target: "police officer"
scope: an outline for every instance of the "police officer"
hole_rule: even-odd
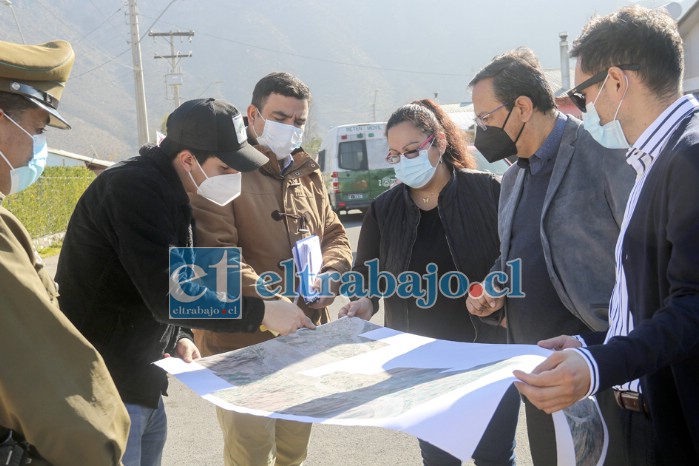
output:
[[[91,344],[83,337],[58,308],[56,287],[41,263],[26,230],[18,219],[0,205],[0,400],[0,464],[25,464],[26,460],[18,461],[23,454],[33,458],[31,464],[76,465],[120,465],[129,429],[129,418],[102,358]],[[47,148],[44,133],[46,126],[68,129],[69,125],[56,109],[74,61],[74,53],[69,43],[60,40],[38,45],[22,45],[0,41],[0,204],[5,196],[21,191],[37,180],[46,164]]]

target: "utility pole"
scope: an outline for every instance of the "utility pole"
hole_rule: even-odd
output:
[[[148,126],[147,110],[144,83],[139,29],[137,12],[136,7],[136,0],[129,0],[129,8],[131,32],[131,44],[136,96],[136,100],[138,135],[138,139],[139,145],[143,145],[150,141]]]
[[[187,58],[192,56],[191,51],[187,53],[176,52],[174,45],[174,37],[189,37],[191,43],[191,39],[194,35],[194,31],[179,32],[181,31],[170,31],[161,33],[149,32],[149,36],[154,37],[164,37],[168,39],[170,46],[170,55],[154,55],[155,59],[170,59],[170,74],[166,75],[166,85],[172,87],[173,91],[173,99],[175,102],[175,107],[180,107],[180,102],[179,88],[183,83],[182,76],[180,71],[179,64],[181,58]]]

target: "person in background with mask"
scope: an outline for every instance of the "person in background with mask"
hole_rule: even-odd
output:
[[[61,290],[61,309],[103,356],[131,418],[131,427],[123,460],[125,465],[151,466],[160,464],[167,431],[162,395],[166,393],[167,379],[165,372],[151,363],[170,353],[188,362],[200,356],[189,327],[208,328],[223,332],[254,332],[261,325],[287,335],[301,327],[315,327],[296,305],[280,300],[263,301],[253,297],[242,298],[241,318],[226,319],[175,319],[169,316],[170,270],[178,269],[178,263],[170,261],[170,247],[193,247],[193,228],[188,193],[214,205],[227,204],[240,194],[239,171],[255,170],[267,159],[247,143],[242,115],[228,102],[208,98],[184,102],[167,118],[167,135],[158,146],[146,145],[141,148],[140,155],[109,168],[93,181],[79,201],[68,225],[59,260],[56,278]],[[202,296],[201,308],[220,308],[227,305],[214,290],[201,287],[195,291]]]
[[[699,185],[699,104],[693,95],[682,95],[684,52],[676,21],[662,9],[653,10],[631,5],[606,16],[591,18],[570,52],[577,60],[575,75],[576,87],[568,93],[581,109],[586,109],[585,125],[593,135],[615,133],[614,140],[632,144],[625,158],[637,176],[626,208],[622,230],[616,245],[616,281],[610,303],[608,331],[577,337],[563,336],[540,342],[541,346],[558,350],[531,373],[514,372],[524,383],[516,383],[522,394],[547,413],[559,410],[590,394],[613,387],[625,428],[625,451],[631,464],[699,465]]]
[[[472,315],[506,320],[509,343],[530,344],[564,333],[576,334],[588,330],[603,330],[607,328],[608,303],[614,279],[614,245],[622,223],[623,213],[634,176],[624,160],[623,151],[606,149],[584,129],[579,121],[556,110],[553,94],[535,55],[528,48],[519,48],[496,57],[470,81],[477,125],[475,145],[488,160],[493,161],[517,154],[518,160],[503,176],[499,208],[500,256],[491,270],[507,273],[514,269],[506,266],[508,261],[521,261],[521,290],[527,296],[491,298],[486,292],[477,298],[469,296],[467,306]],[[556,464],[555,432],[551,416],[537,409],[524,397],[530,448],[536,466]],[[619,464],[615,455],[620,449],[618,434],[620,430],[613,419],[607,419],[611,440],[606,464]],[[613,394],[606,392],[597,397],[601,408],[614,407]]]
[[[308,87],[296,77],[284,72],[274,72],[260,79],[253,90],[252,103],[247,109],[248,137],[265,156],[265,164],[257,170],[242,175],[242,195],[227,206],[222,207],[194,198],[192,203],[197,229],[197,247],[237,246],[243,249],[242,288],[244,296],[258,296],[256,285],[260,273],[271,271],[279,273],[284,280],[276,285],[292,292],[296,290],[295,283],[287,283],[280,262],[292,259],[292,248],[298,240],[315,234],[319,237],[323,263],[321,273],[346,272],[351,267],[352,251],[345,230],[336,213],[332,211],[318,164],[300,147],[304,128],[308,115],[311,95]],[[217,408],[217,416],[224,435],[224,461],[226,465],[299,465],[306,459],[311,424],[248,415]],[[218,354],[269,340],[275,335],[262,329],[252,334],[225,334],[208,331],[195,332],[196,342],[204,355]],[[301,298],[298,304],[316,325],[330,321],[326,307],[332,303],[333,297],[324,297],[309,305]],[[338,281],[333,281],[331,292],[337,293]]]
[[[24,464],[31,456],[31,464],[65,466],[80,463],[102,466],[119,465],[125,448],[129,425],[129,418],[102,357],[58,309],[57,292],[54,282],[45,269],[24,225],[4,207],[0,207],[0,346],[3,356],[0,365],[0,464]],[[67,41],[54,41],[39,45],[23,45],[0,41],[0,202],[8,195],[25,190],[41,176],[47,159],[46,126],[67,129],[71,128],[57,110],[61,96],[75,59],[74,51]]]
[[[498,254],[497,206],[500,189],[499,181],[494,175],[473,170],[476,162],[467,151],[464,136],[442,109],[431,100],[425,99],[402,106],[391,115],[385,127],[389,148],[386,159],[394,168],[397,179],[401,182],[375,199],[365,215],[360,233],[354,270],[369,278],[367,261],[379,259],[379,269],[397,276],[405,271],[427,274],[429,264],[437,264],[439,277],[450,271],[458,271],[466,275],[470,281],[483,281]],[[428,308],[420,307],[415,298],[406,298],[395,295],[385,298],[385,327],[428,337],[462,342],[505,343],[505,329],[496,325],[489,325],[466,313],[463,298],[448,297],[439,292],[436,303]],[[519,396],[513,386],[505,396],[474,453],[474,458],[479,465],[514,465],[514,438],[519,411]],[[338,317],[355,316],[368,320],[378,311],[379,299],[364,297],[351,302],[340,309]],[[461,465],[460,460],[427,442],[418,440],[425,465]]]

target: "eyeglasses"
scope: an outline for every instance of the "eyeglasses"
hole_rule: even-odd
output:
[[[408,159],[412,159],[418,156],[419,152],[427,147],[434,139],[434,135],[431,135],[413,151],[408,151],[404,153],[392,154],[391,153],[387,154],[386,159],[387,163],[391,164],[395,164],[399,163],[401,155]]]
[[[487,130],[486,120],[494,113],[500,109],[509,105],[505,103],[488,112],[477,115],[474,119],[475,123],[483,130]]]
[[[590,86],[602,81],[606,78],[606,77],[611,66],[591,77],[577,86],[567,91],[567,95],[580,111],[586,112],[586,98],[582,91]],[[640,69],[640,65],[616,65],[616,67],[623,70],[636,71]]]

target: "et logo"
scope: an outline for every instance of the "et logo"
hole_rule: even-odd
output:
[[[169,317],[175,319],[228,318],[241,318],[241,276],[240,271],[241,257],[240,248],[198,248],[170,248],[169,256]]]

